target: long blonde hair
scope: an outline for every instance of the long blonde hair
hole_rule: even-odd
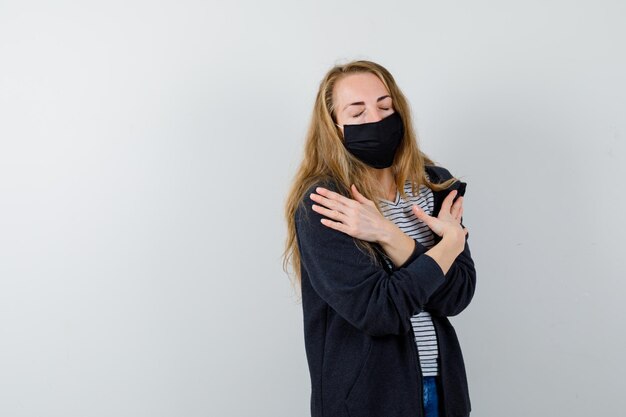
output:
[[[342,133],[335,124],[336,120],[335,107],[332,99],[334,86],[344,76],[356,73],[372,73],[380,79],[387,89],[392,99],[394,110],[400,114],[404,124],[404,137],[396,152],[392,167],[396,187],[405,199],[404,185],[407,180],[411,181],[413,194],[419,189],[420,185],[425,185],[435,191],[444,189],[454,182],[455,177],[441,184],[431,183],[425,175],[425,165],[434,165],[433,161],[418,148],[416,136],[414,132],[408,101],[400,90],[390,72],[379,64],[364,59],[335,66],[329,70],[320,83],[305,142],[303,159],[294,178],[286,199],[285,214],[287,225],[287,233],[283,258],[283,269],[292,277],[289,270],[290,263],[296,278],[291,281],[295,290],[301,287],[300,253],[296,237],[295,214],[298,207],[304,200],[304,194],[312,185],[325,180],[334,180],[343,195],[352,198],[349,189],[351,184],[355,184],[360,193],[377,204],[380,198],[384,198],[383,191],[371,168],[348,152],[342,142]],[[371,243],[355,239],[357,245],[368,252],[374,259],[374,249]]]

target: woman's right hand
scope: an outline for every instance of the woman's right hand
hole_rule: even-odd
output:
[[[466,228],[461,225],[461,219],[463,212],[463,196],[459,197],[454,203],[454,198],[457,194],[457,190],[452,190],[446,197],[442,203],[441,208],[437,217],[430,216],[426,213],[417,205],[413,205],[412,210],[416,217],[424,222],[432,231],[450,244],[450,247],[454,249],[457,255],[463,251],[465,244],[465,237],[468,232]]]

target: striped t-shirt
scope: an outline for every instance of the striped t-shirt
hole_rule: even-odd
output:
[[[432,215],[434,208],[434,197],[432,191],[426,185],[421,185],[418,195],[413,195],[410,181],[406,181],[404,189],[408,199],[403,199],[398,191],[394,202],[380,199],[380,207],[384,216],[395,224],[406,234],[428,248],[434,246],[434,237],[429,227],[420,220],[416,218],[411,209],[412,204],[417,204],[427,214]],[[438,348],[436,335],[430,314],[426,311],[422,311],[410,318],[415,335],[415,341],[418,349],[421,369],[424,376],[436,376],[438,372]]]

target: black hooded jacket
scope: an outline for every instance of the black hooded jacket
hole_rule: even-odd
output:
[[[459,314],[470,302],[475,291],[476,274],[468,243],[446,274],[432,258],[423,254],[427,249],[416,240],[414,252],[402,266],[395,269],[381,250],[378,263],[374,261],[356,245],[352,237],[323,225],[320,221],[321,215],[313,211],[310,195],[318,185],[338,192],[333,183],[319,183],[308,190],[296,213],[296,235],[301,257],[302,299],[306,352],[311,380],[311,417],[423,417],[422,380],[419,359],[410,317],[425,309],[431,314],[438,340],[439,354],[439,376],[443,389],[441,399],[445,417],[463,417],[469,415],[471,408],[463,358],[456,334],[447,317]],[[458,188],[460,196],[464,193],[466,184],[457,180],[449,189],[434,193],[434,217],[438,214],[443,200],[450,190]],[[426,170],[432,182],[439,183],[452,177],[449,171],[441,167],[427,166]],[[441,239],[435,235],[435,244]]]

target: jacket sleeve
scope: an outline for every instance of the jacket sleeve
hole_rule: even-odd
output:
[[[327,227],[320,222],[322,216],[310,208],[314,202],[310,199],[310,193],[316,189],[311,186],[295,214],[297,242],[301,258],[301,267],[309,278],[311,286],[320,297],[343,318],[355,327],[372,336],[407,333],[411,327],[410,317],[422,310],[432,293],[445,282],[445,277],[442,270],[433,258],[426,255],[417,257],[396,270],[389,272],[377,264],[357,246],[355,241],[351,236]],[[323,184],[327,188],[336,190],[334,186]]]
[[[453,316],[458,314],[464,310],[470,303],[474,294],[476,282],[476,273],[470,250],[468,243],[469,233],[465,240],[465,246],[463,252],[456,258],[451,267],[446,274],[446,278],[445,283],[436,290],[431,296],[425,306],[425,310],[429,311],[432,314],[442,316]],[[459,190],[459,195],[465,195],[466,186],[465,182],[457,181],[444,192],[443,191],[436,206],[434,215],[437,215],[441,207],[441,200],[443,200],[450,190],[455,189]],[[443,167],[431,167],[439,182],[453,177],[450,171]],[[435,243],[439,242],[441,238],[437,237]]]
[[[445,282],[433,292],[425,305],[425,309],[434,315],[443,316],[453,316],[458,314],[464,310],[472,300],[475,291],[476,279],[476,273],[468,242],[469,234],[466,237],[464,250],[455,260],[445,276]]]
[[[425,305],[424,309],[435,315],[444,316],[453,316],[459,314],[468,306],[472,299],[475,291],[476,279],[476,273],[470,250],[468,243],[469,234],[466,238],[464,250],[455,260],[445,276],[445,282],[432,293]],[[415,239],[415,249],[405,263],[401,268],[414,261],[428,250],[428,249]]]

